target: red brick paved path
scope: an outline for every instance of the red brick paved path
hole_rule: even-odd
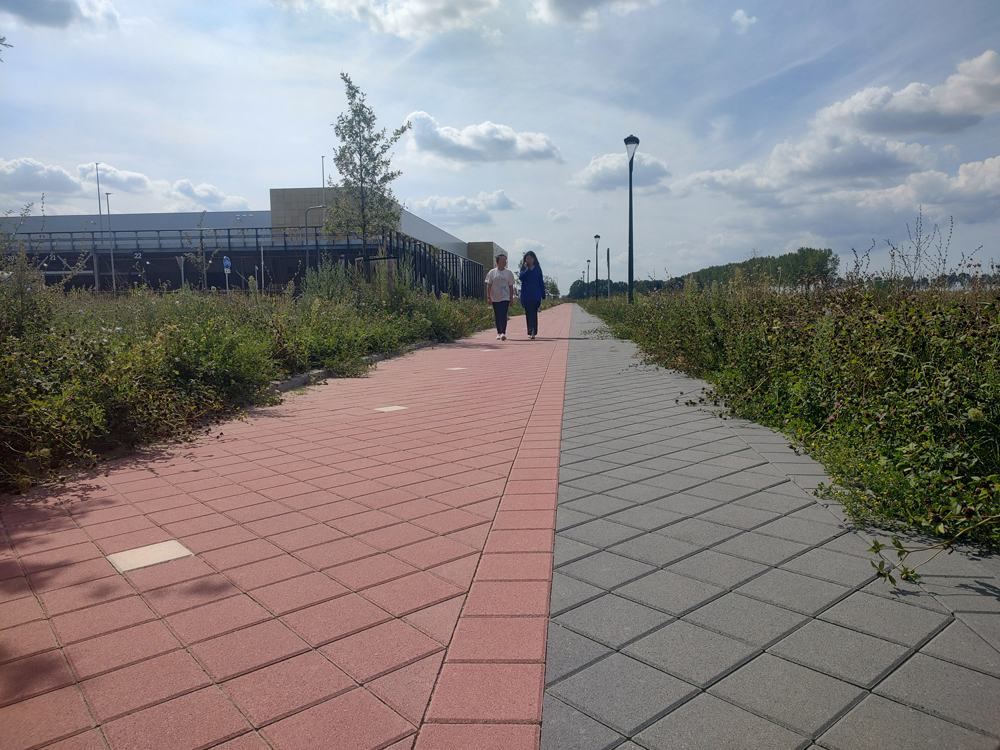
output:
[[[517,333],[503,345],[489,333],[380,364],[368,379],[332,381],[184,447],[108,466],[106,473],[57,490],[42,490],[3,511],[0,545],[0,750],[125,748],[258,750],[363,749],[534,748],[538,745],[570,306],[561,306],[541,315],[542,339],[530,342]],[[196,555],[119,575],[105,555],[176,538]],[[375,412],[385,406],[405,406],[406,411]]]

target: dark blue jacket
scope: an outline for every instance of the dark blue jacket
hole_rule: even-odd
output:
[[[520,300],[542,300],[546,298],[546,293],[543,274],[540,268],[536,265],[533,269],[521,268],[519,276],[521,284]]]

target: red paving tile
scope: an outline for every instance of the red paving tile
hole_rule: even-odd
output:
[[[444,601],[464,592],[460,587],[421,570],[405,577],[367,589],[361,595],[397,617],[405,615],[415,611]]]
[[[330,660],[359,683],[364,683],[426,657],[442,649],[440,644],[401,620],[392,620],[325,646],[321,650]]]
[[[215,570],[198,557],[191,556],[132,571],[126,574],[129,581],[140,591],[147,591],[214,574]]]
[[[384,553],[327,569],[325,574],[342,583],[354,591],[358,591],[411,574],[418,569],[389,555]]]
[[[51,623],[62,644],[71,643],[125,628],[155,619],[155,615],[139,596],[132,596],[74,611],[66,614],[53,617]]]
[[[526,616],[547,616],[549,601],[549,582],[515,582],[475,581],[470,591],[464,614],[470,616],[501,616],[505,615]]]
[[[391,615],[357,594],[348,594],[339,598],[297,611],[282,617],[282,621],[314,647],[342,638],[391,619]]]
[[[51,616],[100,603],[135,595],[135,590],[120,576],[116,575],[112,577],[103,578],[49,592],[41,592],[38,597],[47,613]],[[25,583],[25,592],[27,587]]]
[[[393,550],[392,555],[417,567],[425,569],[461,558],[476,552],[474,548],[447,537],[432,537],[432,538]]]
[[[541,722],[544,664],[486,664],[446,663],[442,668],[425,719],[431,722],[465,723],[488,722]]]
[[[251,596],[275,615],[281,615],[341,596],[348,593],[348,589],[322,573],[315,572],[307,575],[256,589],[250,592]]]
[[[329,750],[331,738],[336,737],[338,750],[364,750],[381,747],[402,739],[416,731],[414,727],[364,689],[359,688],[320,704],[274,724],[262,730],[262,734],[269,740],[276,750]]]
[[[176,651],[81,682],[81,689],[96,719],[102,723],[210,685],[211,681],[194,659],[184,651]]]
[[[30,750],[72,736],[92,727],[92,721],[83,699],[76,687],[67,687],[33,698],[0,708],[0,720],[2,747],[6,750]]]
[[[39,620],[0,630],[0,665],[58,647],[57,643],[48,622],[44,620]]]
[[[160,615],[165,617],[178,612],[236,595],[240,591],[220,575],[211,575],[155,589],[144,594],[147,603]]]
[[[467,750],[471,748],[478,750],[537,750],[540,742],[539,729],[536,725],[468,724],[425,724],[421,729],[413,750]]]
[[[56,649],[4,664],[0,671],[0,707],[74,684],[75,680],[69,669],[63,654]]]
[[[429,635],[443,645],[447,645],[451,638],[465,602],[465,596],[460,596],[439,604],[416,611],[404,617],[405,620]]]
[[[106,750],[106,746],[99,731],[97,730],[92,730],[81,734],[79,734],[65,740],[46,746],[46,750]]]
[[[192,644],[250,626],[271,619],[272,615],[248,596],[234,596],[165,618],[164,621],[184,644]]]
[[[246,715],[276,750],[331,746],[410,750],[427,714],[418,748],[537,749],[566,341],[554,338],[532,349],[532,356],[552,359],[532,412],[518,415],[496,432],[484,435],[477,420],[488,415],[489,403],[474,403],[460,416],[453,409],[454,379],[441,373],[463,357],[462,384],[490,381],[489,355],[474,347],[440,347],[383,364],[369,377],[314,389],[249,423],[227,425],[225,439],[187,445],[165,459],[132,458],[75,487],[61,488],[72,512],[41,503],[44,491],[1,513],[14,547],[0,541],[0,638],[18,634],[17,659],[5,665],[0,682],[0,707],[1,748],[55,743],[64,750],[90,750],[104,744],[90,720],[63,656],[81,680],[111,748],[263,750],[268,746],[239,713]],[[119,576],[102,555],[175,537],[197,555]],[[387,402],[405,400],[410,412],[373,414],[401,377],[415,383]],[[59,650],[21,571],[23,563],[64,647]],[[553,330],[568,328],[568,307],[544,313]],[[521,378],[538,383],[546,367],[528,367]],[[60,720],[43,727],[29,717],[55,712]]]
[[[459,622],[449,648],[447,658],[448,662],[540,662],[544,660],[548,619],[544,617],[462,617]]]
[[[66,646],[64,650],[71,665],[79,678],[83,679],[148,659],[180,648],[180,644],[161,622],[154,621],[102,636]]]
[[[230,697],[257,728],[291,715],[356,687],[356,683],[315,650],[303,654],[228,681],[224,686]]]
[[[250,729],[246,721],[218,687],[209,687],[151,707],[105,724],[102,728],[111,750],[197,750],[234,737]]]
[[[539,552],[519,552],[500,554],[484,554],[481,558],[476,578],[481,581],[509,581],[524,580],[547,581],[551,579],[552,569],[552,554]]]
[[[44,618],[44,613],[34,596],[24,596],[4,603],[0,609],[0,629],[16,626]],[[1,589],[4,582],[0,582]]]
[[[220,681],[229,679],[259,668],[275,663],[308,650],[307,644],[280,621],[271,620],[191,646],[190,650],[213,678]]]
[[[367,684],[366,688],[381,700],[411,723],[418,727],[422,719],[440,670],[444,655],[443,650],[414,663],[396,670]]]

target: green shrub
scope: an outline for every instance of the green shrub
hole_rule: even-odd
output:
[[[271,401],[269,381],[318,367],[343,376],[358,376],[370,368],[366,355],[400,350],[406,344],[430,339],[453,340],[490,325],[493,314],[482,301],[440,299],[412,288],[407,269],[397,269],[391,279],[383,267],[370,282],[326,259],[306,277],[302,295],[265,296],[257,292],[197,293],[189,289],[165,293],[139,287],[115,296],[48,287],[30,259],[0,231],[0,249],[14,258],[0,262],[0,490],[24,490],[37,480],[53,477],[67,467],[92,462],[102,450],[117,446],[129,447],[185,435],[206,418]]]
[[[620,298],[585,303],[587,309],[601,317],[616,335],[634,340],[652,361],[710,381],[715,388],[710,398],[724,401],[733,412],[786,433],[823,461],[838,486],[836,494],[856,521],[915,528],[947,538],[962,534],[988,546],[1000,542],[1000,500],[1000,297],[991,284],[973,282],[956,291],[945,282],[927,285],[904,278],[876,279],[853,276],[842,286],[820,285],[779,288],[766,278],[737,278],[729,284],[700,288],[687,282],[683,290],[640,297],[632,307]]]

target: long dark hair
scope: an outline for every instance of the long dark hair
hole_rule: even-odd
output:
[[[530,255],[534,261],[534,265],[541,273],[541,268],[536,254],[532,251],[528,250],[530,251],[525,252],[522,261],[522,266],[524,266],[524,260]]]

